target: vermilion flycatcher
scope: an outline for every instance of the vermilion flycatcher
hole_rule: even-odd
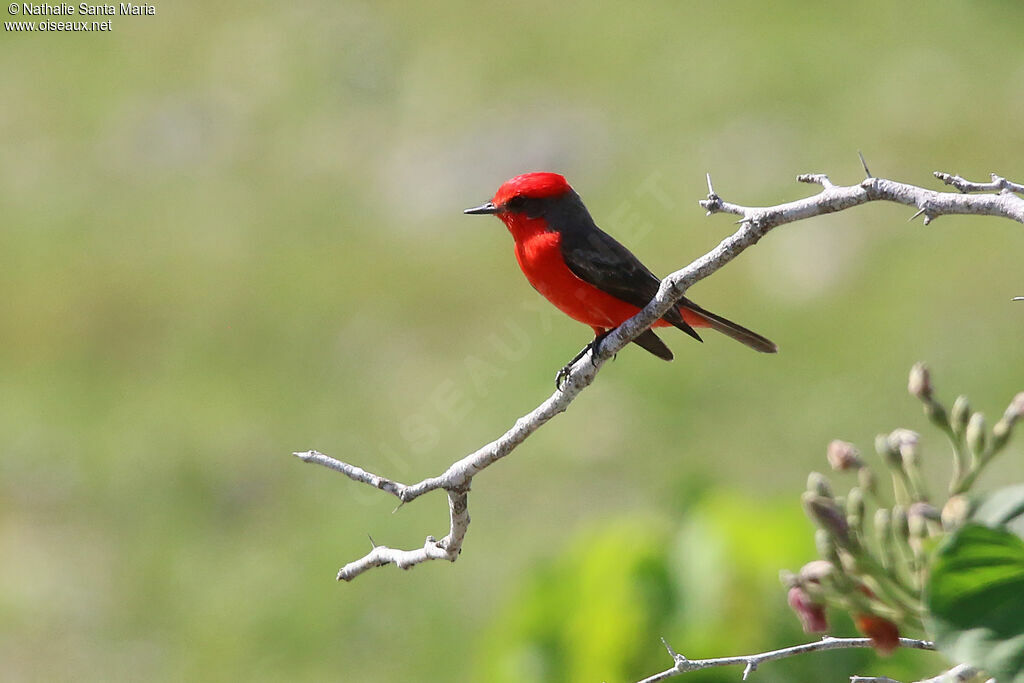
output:
[[[502,184],[490,202],[478,207],[464,210],[466,214],[495,214],[504,222],[514,239],[516,257],[521,269],[532,286],[566,315],[591,327],[596,336],[557,376],[556,385],[560,384],[573,364],[591,347],[595,350],[604,336],[645,307],[656,296],[661,281],[623,245],[597,227],[579,196],[560,174],[543,172],[520,175]],[[765,337],[702,308],[687,298],[683,298],[652,327],[675,326],[701,342],[694,327],[707,327],[716,330],[760,352],[775,353],[777,346]],[[632,341],[663,360],[672,360],[673,353],[650,328]]]

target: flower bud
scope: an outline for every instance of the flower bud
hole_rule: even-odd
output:
[[[1008,423],[1013,424],[1024,416],[1024,391],[1016,395],[1011,401],[1006,410],[1003,417]]]
[[[804,565],[799,572],[799,577],[801,581],[819,584],[825,579],[835,572],[835,568],[831,562],[824,560],[814,560]]]
[[[859,488],[852,487],[846,498],[846,509],[848,517],[853,517],[859,519],[863,518],[865,511],[865,506],[863,494]]]
[[[851,443],[839,440],[832,440],[827,447],[827,459],[833,470],[839,471],[843,471],[855,468],[860,468],[864,465],[860,457],[858,449]]]
[[[950,418],[951,426],[955,434],[962,438],[964,434],[971,415],[971,410],[969,402],[966,396],[961,395],[957,397],[951,409]]]
[[[932,505],[926,502],[916,502],[909,506],[907,513],[908,518],[919,517],[925,520],[932,521],[940,521],[940,512]]]
[[[877,491],[877,483],[876,478],[872,470],[867,467],[861,467],[858,471],[858,484],[860,488],[868,494],[875,495]]]
[[[976,457],[980,457],[985,450],[986,442],[986,425],[983,413],[974,413],[970,419],[966,429],[966,441],[970,450]]]
[[[1009,405],[1004,413],[1003,417],[993,427],[992,434],[993,438],[992,443],[992,447],[993,453],[1001,450],[1008,440],[1014,425],[1024,414],[1024,393],[1019,393],[1014,398]]]
[[[893,534],[896,539],[906,542],[909,537],[909,532],[908,517],[905,508],[900,505],[895,505],[892,509],[891,517]]]
[[[838,566],[842,569],[837,575],[837,577],[855,576],[860,573],[859,560],[855,555],[850,552],[843,552],[839,557],[840,561]]]
[[[889,467],[896,469],[902,468],[902,461],[897,448],[893,447],[888,435],[880,434],[875,437],[875,449]]]
[[[911,369],[908,384],[908,390],[910,394],[925,402],[930,402],[932,397],[933,390],[931,382],[930,373],[927,366],[922,362],[917,362]]]
[[[1010,434],[1011,428],[1009,424],[1002,419],[993,426],[992,433],[992,440],[991,445],[993,453],[997,452],[1003,448],[1008,440]]]
[[[949,420],[948,416],[944,407],[934,400],[924,404],[924,413],[933,424],[944,430],[950,429]]]
[[[845,516],[834,500],[808,491],[803,494],[802,500],[806,513],[817,525],[828,532],[837,545],[844,548],[849,547],[851,543],[849,526]]]
[[[827,561],[834,566],[838,564],[839,560],[836,545],[829,533],[823,529],[818,528],[815,532],[815,543],[818,554],[821,559]]]
[[[875,511],[874,522],[874,528],[875,534],[879,547],[884,550],[889,547],[891,540],[891,512],[887,509],[881,508]]]
[[[799,618],[806,633],[826,633],[829,629],[827,618],[824,605],[815,603],[805,589],[799,586],[790,587],[787,598],[789,605]]]
[[[941,513],[941,520],[944,531],[950,532],[960,527],[966,520],[970,512],[971,505],[969,499],[963,495],[955,495],[950,498],[943,507]]]
[[[915,462],[920,438],[918,433],[912,430],[900,428],[890,433],[887,438],[889,449],[898,453],[900,456],[901,465],[905,463],[909,459]]]
[[[909,544],[916,554],[923,553],[923,548],[922,541],[928,537],[927,520],[921,515],[908,515]]]
[[[870,638],[875,649],[880,655],[887,656],[892,654],[900,645],[898,628],[893,622],[877,616],[868,614],[856,614],[853,619],[858,631]]]
[[[807,491],[812,492],[820,496],[827,498],[832,498],[833,494],[831,486],[826,476],[817,472],[811,472],[808,477],[807,486]]]

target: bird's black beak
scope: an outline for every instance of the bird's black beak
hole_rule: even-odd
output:
[[[480,215],[487,214],[495,214],[499,212],[499,208],[492,202],[487,202],[487,203],[477,207],[464,210],[464,214]]]

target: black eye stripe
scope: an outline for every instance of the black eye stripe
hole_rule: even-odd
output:
[[[546,202],[541,198],[534,198],[520,195],[514,197],[507,201],[505,205],[508,210],[518,213],[524,213],[531,217],[535,217],[543,214]]]

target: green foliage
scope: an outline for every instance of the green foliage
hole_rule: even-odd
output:
[[[882,655],[897,650],[899,635],[928,628],[953,664],[966,662],[1006,680],[1024,681],[1024,544],[1019,537],[1024,523],[1024,485],[1006,487],[972,502],[964,493],[1013,438],[1015,424],[1024,416],[1024,393],[1016,394],[989,435],[981,413],[972,413],[968,399],[961,394],[949,411],[937,396],[928,367],[920,362],[912,366],[907,387],[910,394],[922,402],[925,416],[947,436],[953,453],[948,498],[940,510],[932,504],[922,467],[923,451],[920,435],[904,428],[876,436],[875,448],[892,477],[891,491],[878,485],[878,477],[853,444],[834,439],[827,448],[827,459],[836,472],[856,472],[859,485],[839,500],[826,476],[812,471],[802,498],[808,515],[818,527],[816,538],[820,560],[806,564],[798,574],[783,571],[781,580],[789,588],[790,604],[810,632],[829,631],[824,606],[831,605],[851,615],[859,629]],[[875,502],[874,514],[868,515],[864,492]]]
[[[933,619],[936,643],[951,661],[972,664],[1004,683],[1021,683],[1024,679],[1024,540],[1007,530],[970,523],[953,534],[942,544],[932,568],[927,591],[927,604]]]
[[[497,620],[486,645],[481,680],[506,681],[623,680],[642,671],[638,664],[652,659],[641,654],[656,649],[658,640],[676,607],[677,598],[666,557],[669,535],[655,531],[659,525],[651,519],[617,521],[607,528],[580,536],[553,564],[536,570],[526,581],[522,597]]]
[[[981,497],[974,506],[973,510],[969,516],[972,521],[994,527],[1005,527],[1024,539],[1024,484],[999,488]]]
[[[777,590],[776,569],[810,552],[809,543],[801,533],[807,527],[798,510],[786,500],[751,500],[725,492],[708,494],[690,506],[679,528],[671,532],[655,519],[640,517],[612,522],[581,534],[555,558],[530,570],[484,636],[477,660],[476,680],[529,682],[603,680],[618,681],[639,679],[669,666],[671,662],[658,640],[662,637],[685,655],[696,658],[782,647],[805,640]],[[819,656],[774,662],[757,673],[766,680],[805,680],[869,669],[870,652],[838,651]],[[686,674],[692,681],[734,681],[739,672],[731,669],[716,669]],[[923,672],[919,652],[915,661],[899,660],[888,671]],[[839,621],[837,633],[852,630],[848,621]]]
[[[1024,682],[1024,540],[1024,484],[1002,488],[985,495],[973,502],[968,522],[945,539],[936,553],[926,591],[926,599],[937,644],[952,661],[970,663],[1002,681]]]

